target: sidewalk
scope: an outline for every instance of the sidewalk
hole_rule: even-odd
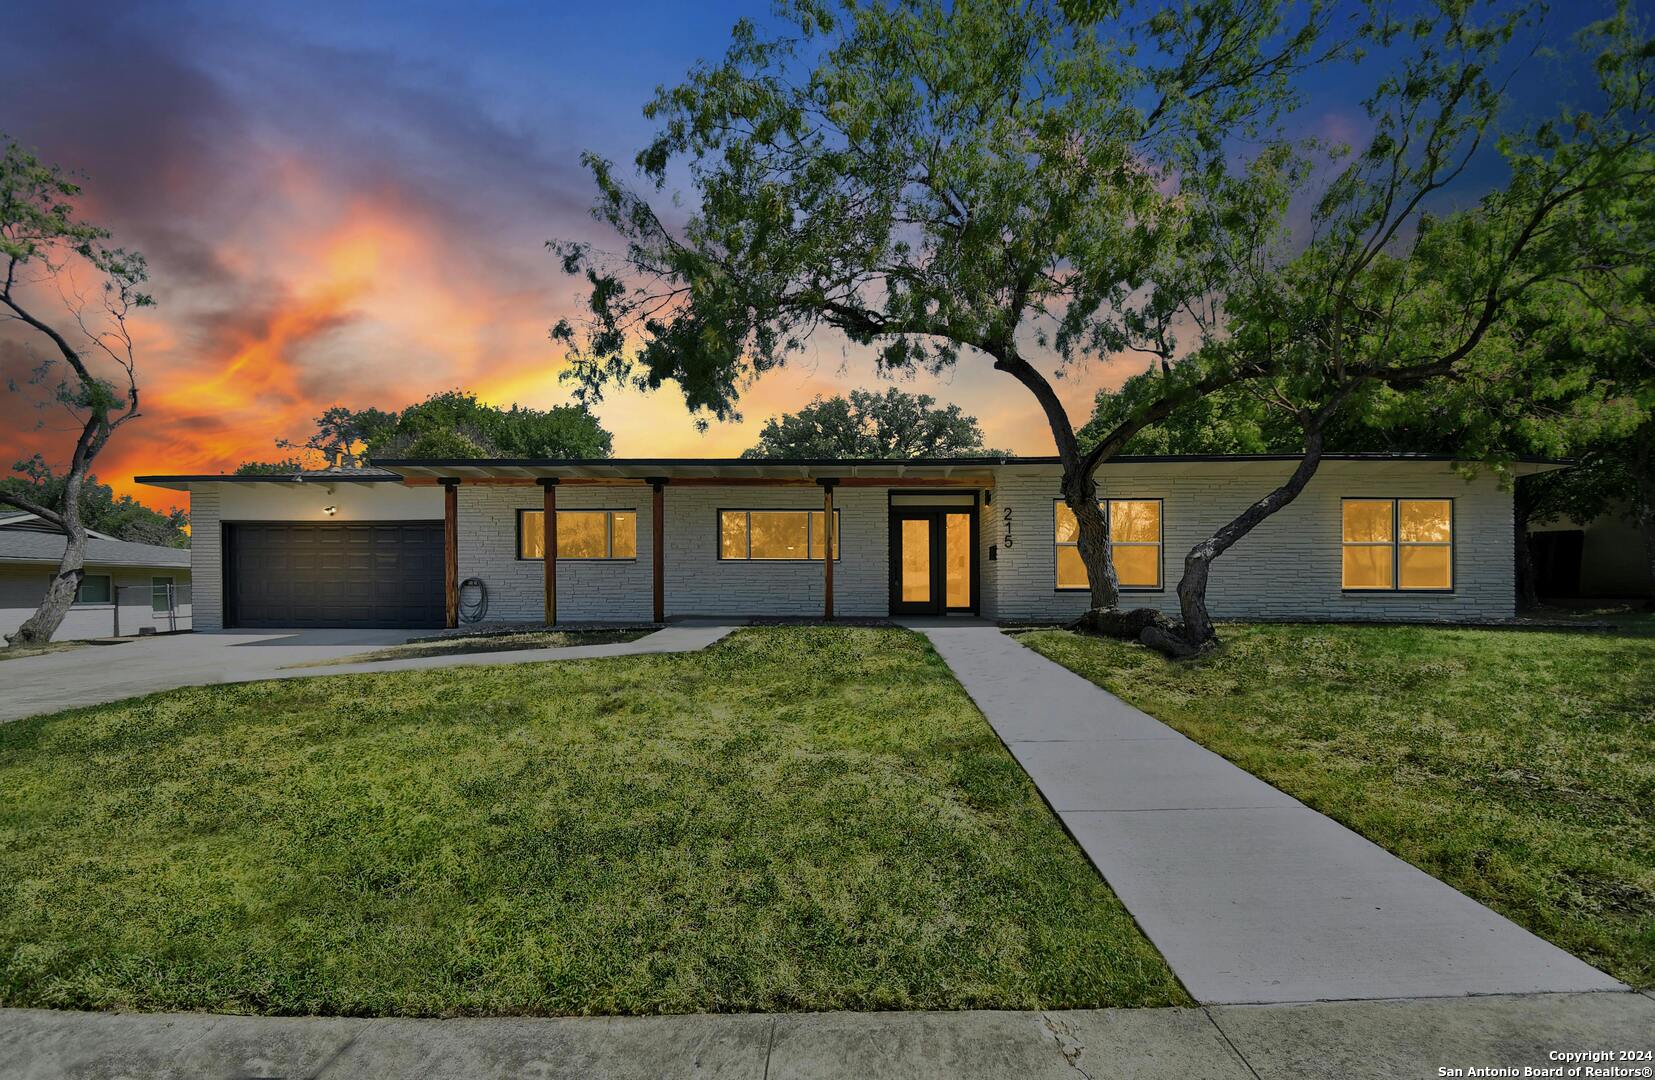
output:
[[[1284,1080],[1436,1077],[1438,1066],[1549,1066],[1551,1051],[1648,1049],[1655,1045],[1655,1000],[1633,992],[1419,1001],[1060,1012],[852,1013],[615,1018],[422,1020],[107,1014],[0,1009],[0,1080],[259,1078],[471,1080],[581,1080],[701,1077],[740,1080],[1085,1080]]]
[[[1037,787],[1196,1000],[1206,1003],[1300,1002],[1626,989],[1620,983],[1232,764],[1099,687],[981,622],[927,622],[914,627],[926,634]]]

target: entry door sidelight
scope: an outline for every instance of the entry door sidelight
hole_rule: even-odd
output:
[[[976,518],[974,510],[893,509],[891,513],[891,609],[893,614],[940,614],[953,611],[968,612],[975,609],[975,550]]]

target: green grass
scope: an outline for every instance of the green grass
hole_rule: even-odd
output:
[[[629,642],[653,632],[647,629],[616,629],[610,630],[560,631],[536,631],[517,633],[474,635],[459,635],[414,641],[332,659],[289,665],[290,668],[334,666],[435,656],[542,649]]]
[[[1216,656],[1191,663],[1173,664],[1140,646],[1057,631],[1028,632],[1019,640],[1108,689],[1264,779],[1548,939],[1635,986],[1655,986],[1655,635],[1655,621],[1635,617],[1620,632],[1483,630],[1416,627],[1232,625],[1219,628],[1226,644]]]
[[[898,629],[783,627],[743,630],[703,653],[319,678],[190,689],[0,726],[0,1004],[18,1006],[413,1015],[1156,1005],[1188,1002],[1169,970],[1042,802],[924,639]]]

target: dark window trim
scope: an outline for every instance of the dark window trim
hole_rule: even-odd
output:
[[[1166,593],[1166,584],[1165,497],[1125,497],[1121,498],[1106,498],[1102,500],[1107,525],[1109,515],[1108,504],[1117,501],[1152,501],[1160,504],[1158,515],[1159,540],[1156,545],[1160,548],[1158,563],[1158,584],[1154,586],[1132,585],[1118,585],[1120,592],[1149,593]],[[1053,594],[1072,594],[1089,593],[1089,587],[1061,587],[1056,585],[1057,563],[1056,552],[1060,546],[1073,546],[1078,548],[1078,544],[1061,544],[1056,540],[1055,525],[1056,506],[1065,504],[1065,500],[1059,497],[1053,499],[1053,512],[1051,516],[1054,529],[1052,548],[1054,553]],[[1149,546],[1147,542],[1131,542],[1131,546]]]
[[[546,557],[524,556],[523,551],[523,523],[525,514],[544,514],[544,507],[517,508],[516,515],[516,537],[514,550],[517,561],[544,562]],[[631,507],[560,507],[556,513],[603,513],[611,515],[618,513],[632,513],[634,517],[634,552],[637,550],[636,531],[638,511]],[[558,556],[556,562],[619,563],[638,562],[637,553],[631,556]],[[613,552],[613,520],[611,516],[608,537],[608,549]]]
[[[807,530],[807,557],[802,559],[770,558],[758,558],[751,556],[751,528],[749,519],[747,537],[748,556],[739,558],[727,557],[723,554],[722,535],[722,516],[726,513],[745,513],[762,512],[819,514],[823,512],[821,508],[775,507],[720,507],[715,509],[714,526],[715,553],[719,562],[743,563],[748,562],[796,565],[813,565],[822,561],[809,556],[809,536]],[[833,512],[839,543],[835,545],[833,563],[843,562],[843,524],[841,507],[835,507]]]
[[[1408,595],[1429,595],[1446,596],[1455,594],[1460,580],[1458,569],[1458,530],[1456,497],[1432,495],[1393,496],[1375,495],[1356,495],[1340,497],[1338,544],[1340,559],[1341,594],[1349,596],[1374,595],[1385,596]],[[1450,556],[1450,576],[1451,584],[1449,588],[1405,588],[1400,586],[1400,549],[1404,546],[1443,546],[1436,543],[1414,544],[1404,545],[1400,538],[1400,505],[1401,501],[1445,501],[1449,504],[1450,522],[1450,538],[1447,544]],[[1388,545],[1392,552],[1392,583],[1389,587],[1367,588],[1351,588],[1343,584],[1343,551],[1346,544],[1343,538],[1343,505],[1348,501],[1390,502],[1392,506],[1392,539]],[[1386,546],[1379,543],[1358,546]]]

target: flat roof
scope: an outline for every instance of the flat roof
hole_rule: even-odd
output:
[[[659,457],[653,458],[547,459],[501,458],[465,459],[375,459],[368,468],[314,471],[294,474],[215,474],[151,475],[134,477],[136,483],[183,490],[196,483],[367,483],[493,477],[525,479],[546,478],[707,478],[744,476],[778,478],[990,476],[993,468],[1006,466],[1053,467],[1062,465],[1059,457],[1006,455],[908,459]],[[1194,455],[1119,455],[1100,466],[1153,464],[1176,465],[1269,463],[1301,460],[1301,454],[1202,454]],[[1471,460],[1443,453],[1325,453],[1323,461],[1452,463]],[[1523,457],[1515,462],[1530,472],[1566,466],[1570,461]]]

